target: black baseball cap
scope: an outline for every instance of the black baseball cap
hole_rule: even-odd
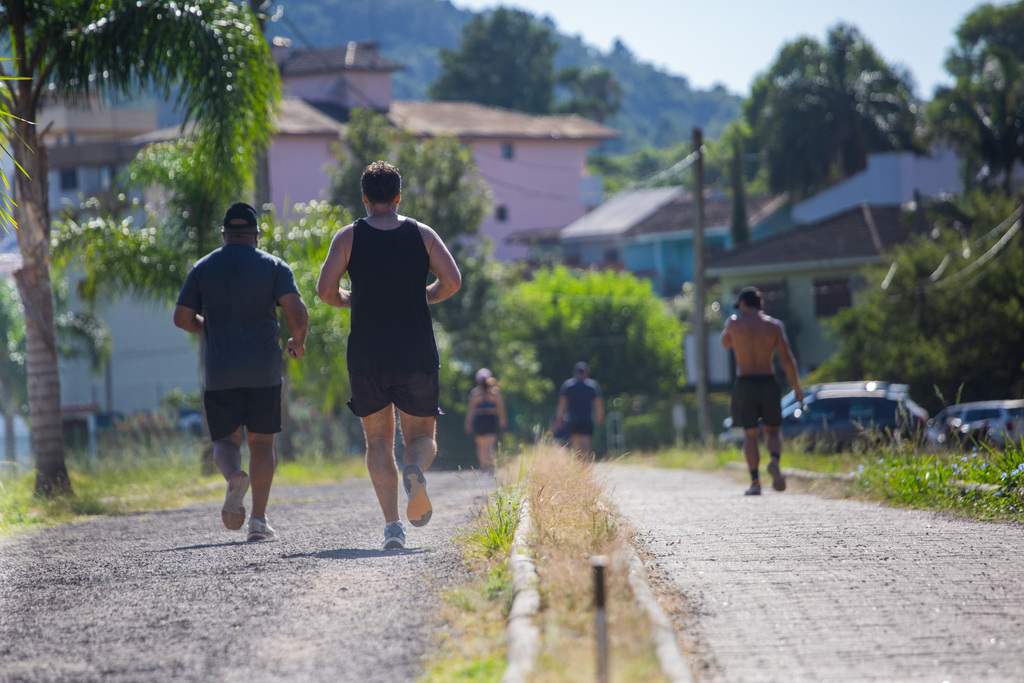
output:
[[[753,286],[743,287],[738,294],[734,308],[738,308],[741,301],[749,307],[760,309],[763,302],[763,298],[760,290]]]
[[[589,372],[589,365],[585,362],[581,361],[576,363],[573,367],[573,373],[585,373]]]
[[[229,207],[224,217],[223,223],[223,227],[227,229],[254,228],[258,226],[258,214],[253,207],[243,202],[236,202]]]

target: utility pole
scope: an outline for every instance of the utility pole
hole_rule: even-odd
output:
[[[702,130],[694,126],[693,133],[693,148],[697,156],[694,166],[694,223],[693,234],[695,299],[694,326],[697,375],[697,412],[699,435],[702,445],[707,445],[711,432],[710,426],[708,368],[707,331],[704,315],[706,299],[703,180],[704,174]]]

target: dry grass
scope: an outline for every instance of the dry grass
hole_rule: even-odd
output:
[[[530,550],[537,564],[542,605],[536,623],[541,632],[539,660],[534,682],[592,681],[596,679],[596,646],[594,622],[594,580],[590,557],[603,554],[613,559],[606,573],[606,606],[609,641],[609,678],[616,681],[664,681],[652,644],[648,617],[635,606],[628,584],[628,531],[621,525],[607,499],[605,482],[596,477],[591,467],[570,457],[566,451],[545,445],[527,453],[503,469],[498,479],[503,482],[471,525],[458,538],[473,578],[466,584],[446,594],[436,652],[428,660],[423,681],[499,681],[505,669],[505,629],[512,596],[507,562],[508,544],[493,542],[504,535],[510,504],[517,510],[520,498],[529,498],[531,511]]]
[[[653,649],[647,616],[635,606],[629,586],[626,562],[630,551],[627,534],[606,496],[606,483],[595,476],[591,467],[573,458],[563,449],[545,445],[532,453],[525,477],[526,493],[531,502],[532,528],[530,543],[538,569],[542,605],[538,623],[542,633],[539,665],[535,681],[591,681],[596,679],[596,647],[594,627],[593,570],[589,561],[592,555],[607,555],[613,560],[606,572],[606,604],[608,625],[610,679],[621,681],[664,681]]]

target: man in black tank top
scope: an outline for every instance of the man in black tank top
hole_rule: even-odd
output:
[[[405,532],[398,511],[398,471],[394,453],[395,411],[397,407],[404,444],[403,484],[408,495],[407,518],[414,527],[427,524],[433,511],[426,493],[424,475],[436,454],[435,417],[440,414],[438,377],[439,361],[428,305],[445,300],[462,286],[458,267],[440,237],[430,227],[398,214],[397,207],[401,200],[401,177],[396,167],[379,160],[368,166],[361,177],[362,198],[368,215],[339,231],[333,240],[318,281],[318,298],[333,306],[352,309],[347,358],[352,397],[347,406],[361,419],[367,444],[366,464],[385,519],[384,549],[405,547]],[[341,289],[340,281],[347,272],[352,289]],[[437,279],[427,285],[429,273]]]

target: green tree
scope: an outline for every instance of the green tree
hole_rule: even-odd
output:
[[[294,206],[288,224],[282,224],[272,215],[264,216],[261,225],[260,248],[276,255],[289,263],[295,273],[297,285],[307,304],[310,319],[305,356],[298,362],[285,356],[286,373],[289,379],[291,397],[305,399],[325,416],[336,414],[348,398],[349,390],[346,356],[350,311],[326,305],[316,299],[316,288],[320,266],[326,258],[332,239],[338,231],[351,222],[352,217],[348,210],[323,202]],[[282,323],[282,335],[287,331]]]
[[[742,142],[738,136],[733,136],[731,142],[732,156],[729,168],[729,173],[732,202],[730,225],[730,235],[734,246],[745,244],[750,239],[750,230],[746,207],[746,199]]]
[[[465,101],[537,114],[549,114],[552,104],[554,77],[554,57],[557,47],[550,28],[526,12],[501,7],[488,14],[475,15],[464,27],[458,50],[439,49],[442,75],[427,89],[431,99],[444,101]]]
[[[984,4],[968,16],[957,30],[958,46],[951,51],[945,67],[955,80],[953,87],[939,87],[926,111],[931,138],[948,142],[965,158],[968,184],[973,184],[979,176],[983,183],[990,177],[1001,178],[1003,192],[1013,191],[1013,176],[1016,165],[1024,161],[1024,2],[1000,7]]]
[[[471,149],[460,144],[455,138],[446,135],[419,141],[412,134],[393,128],[382,115],[366,110],[354,110],[343,145],[339,152],[339,165],[333,172],[331,198],[334,203],[345,208],[354,216],[365,215],[365,209],[361,201],[360,178],[365,167],[374,161],[382,159],[397,165],[402,175],[402,200],[399,212],[411,216],[435,229],[456,257],[461,256],[467,238],[476,237],[478,228],[489,208],[490,196],[488,188],[477,176]]]
[[[684,327],[669,311],[664,303],[653,291],[650,283],[628,274],[609,271],[587,271],[576,273],[562,266],[537,271],[532,280],[518,284],[502,296],[497,315],[505,322],[507,339],[534,346],[540,366],[540,375],[558,385],[569,376],[574,363],[583,360],[590,364],[606,395],[633,394],[671,394],[679,390],[684,381],[682,346]]]
[[[974,191],[941,209],[934,234],[919,236],[906,245],[893,249],[886,266],[868,274],[869,288],[860,296],[855,306],[840,312],[832,321],[832,335],[838,343],[837,351],[816,373],[815,380],[877,379],[909,383],[914,398],[933,411],[956,396],[969,400],[1024,396],[1024,302],[1024,252],[1017,198]]]
[[[593,66],[585,68],[573,66],[562,69],[557,76],[557,83],[568,91],[570,97],[567,101],[558,103],[554,108],[555,112],[574,113],[597,122],[602,123],[619,112],[622,105],[623,90],[613,73],[605,67]]]
[[[186,6],[169,0],[51,0],[46,3],[4,0],[0,3],[0,27],[7,53],[13,57],[13,75],[21,80],[4,81],[0,101],[14,119],[14,132],[8,139],[15,161],[26,173],[16,177],[18,240],[24,265],[14,274],[26,311],[30,414],[36,465],[36,491],[46,494],[72,491],[64,460],[56,337],[50,264],[50,231],[45,158],[38,154],[41,138],[34,124],[44,95],[60,103],[83,102],[95,94],[122,93],[130,96],[149,84],[166,96],[177,85],[178,101],[187,120],[193,121],[196,144],[208,151],[217,173],[254,167],[253,151],[269,140],[271,121],[270,111],[278,92],[277,74],[266,42],[254,30],[251,12],[229,0],[199,0]]]
[[[744,104],[744,114],[763,150],[772,192],[790,191],[798,199],[811,195],[834,181],[845,178],[865,168],[868,153],[915,148],[914,135],[917,119],[917,105],[914,99],[909,74],[887,64],[854,27],[841,24],[830,30],[825,45],[807,37],[785,45],[773,65],[755,80],[751,94]]]

